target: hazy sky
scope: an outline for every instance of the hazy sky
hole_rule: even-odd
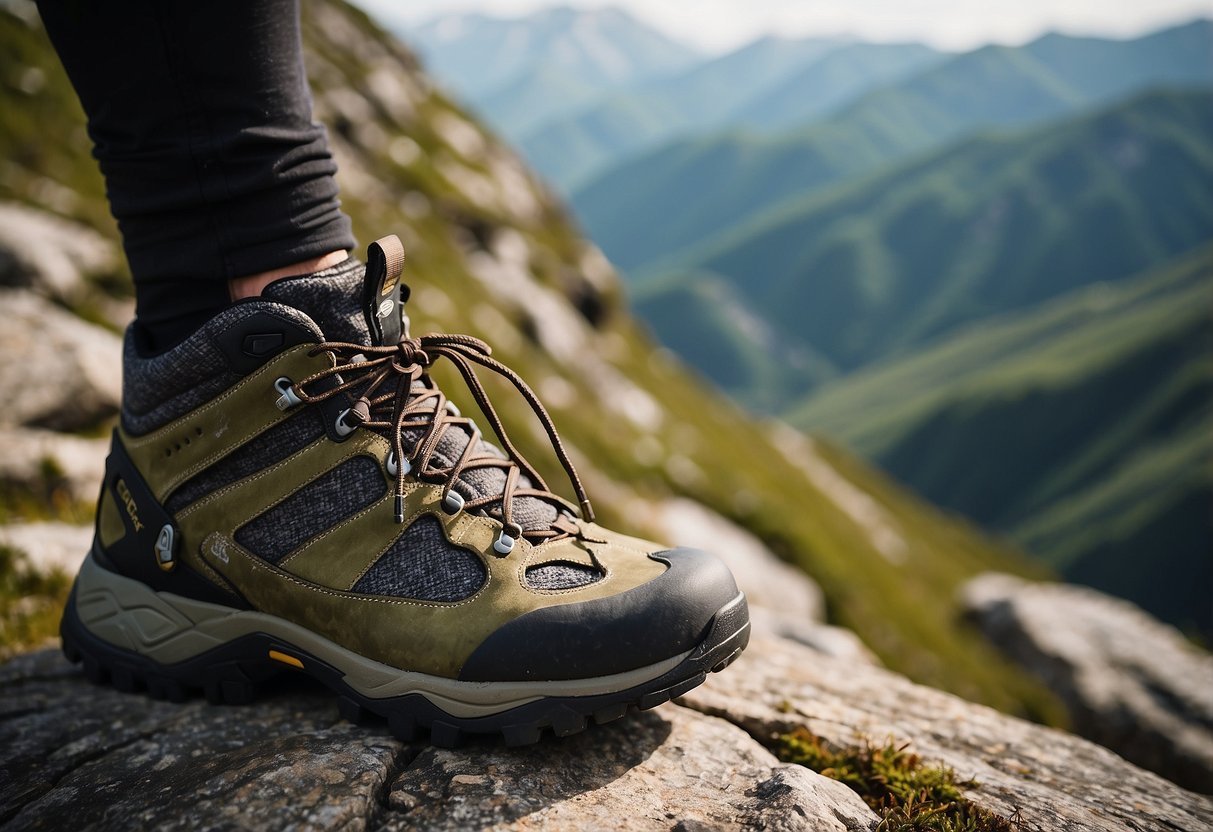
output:
[[[404,3],[393,0],[356,0],[379,17],[414,22],[450,12],[471,10],[512,17],[542,7],[561,5],[596,7],[616,5],[680,38],[714,50],[728,48],[770,31],[791,36],[815,34],[853,34],[873,40],[917,39],[948,48],[965,48],[991,41],[1018,44],[1052,28],[1078,34],[1128,35],[1200,15],[1213,16],[1213,0],[970,0],[619,0],[613,4],[595,0],[567,0],[558,3],[541,0],[416,0]]]

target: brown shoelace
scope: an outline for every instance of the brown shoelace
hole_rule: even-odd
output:
[[[442,499],[447,506],[455,484],[465,472],[478,468],[504,468],[505,482],[501,492],[465,500],[455,491],[457,510],[487,510],[500,505],[500,520],[514,538],[523,535],[536,542],[576,534],[578,529],[558,507],[556,520],[545,529],[525,529],[513,521],[513,500],[517,497],[534,497],[563,506],[570,505],[549,489],[540,475],[512,443],[473,366],[483,366],[508,379],[522,395],[540,421],[576,493],[584,520],[595,519],[590,501],[553,422],[535,393],[516,372],[491,357],[488,344],[471,336],[454,334],[428,334],[403,340],[395,346],[374,347],[342,342],[322,342],[309,355],[328,351],[335,355],[336,366],[311,375],[294,385],[294,392],[303,403],[318,403],[348,391],[354,402],[343,419],[347,428],[366,427],[387,431],[393,445],[396,469],[395,521],[404,522],[403,499],[406,476],[411,470],[420,480],[443,484]],[[476,453],[482,436],[474,421],[448,409],[446,396],[423,375],[437,359],[445,357],[456,366],[508,457],[504,459]],[[470,437],[458,460],[450,466],[438,467],[434,456],[445,433],[457,425],[465,429]],[[342,383],[327,390],[308,392],[309,385],[338,374]],[[416,429],[424,431],[412,446],[410,454],[405,454],[404,433]],[[520,487],[520,474],[525,474],[534,487]]]

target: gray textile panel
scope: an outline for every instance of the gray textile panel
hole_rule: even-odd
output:
[[[269,312],[297,323],[320,337],[320,332],[308,317],[294,308],[277,303],[254,302],[233,305],[214,317],[178,346],[164,353],[150,357],[140,356],[135,344],[134,323],[127,329],[124,341],[122,418],[124,427],[134,435],[146,434],[203,405],[234,384],[242,376],[229,366],[223,353],[215,344],[216,336],[255,314]]]
[[[487,569],[476,554],[450,543],[445,536],[440,522],[432,515],[422,515],[413,522],[358,581],[352,591],[359,593],[432,601],[453,602],[470,597],[482,587],[487,579]]]
[[[525,573],[527,584],[533,588],[544,590],[558,590],[575,588],[593,583],[604,577],[600,569],[580,564],[558,562],[529,567]]]

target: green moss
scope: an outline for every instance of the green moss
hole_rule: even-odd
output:
[[[845,784],[859,795],[882,818],[878,829],[885,832],[1012,832],[1017,825],[976,805],[965,798],[963,790],[976,788],[977,782],[960,780],[954,770],[945,766],[927,763],[905,745],[898,745],[891,741],[881,745],[866,740],[858,747],[840,750],[832,749],[805,727],[776,737],[774,752],[784,761],[799,764]]]
[[[45,643],[57,634],[60,619],[71,585],[70,579],[60,570],[44,573],[34,569],[22,552],[0,543],[0,660]]]

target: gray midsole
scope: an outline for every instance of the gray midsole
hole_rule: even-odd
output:
[[[468,682],[403,670],[363,657],[301,626],[267,613],[240,610],[155,591],[146,585],[101,567],[90,554],[83,564],[77,579],[75,602],[80,621],[94,635],[110,644],[138,653],[164,665],[183,661],[251,633],[266,633],[338,668],[344,675],[344,681],[365,697],[378,699],[419,693],[454,717],[477,717],[490,715],[549,696],[589,696],[617,692],[657,678],[677,666],[690,651],[633,671],[588,679],[520,682]]]

